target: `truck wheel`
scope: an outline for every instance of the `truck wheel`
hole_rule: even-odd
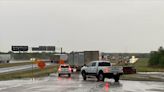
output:
[[[68,77],[71,77],[71,74],[68,74]]]
[[[105,78],[103,73],[101,73],[103,72],[99,73],[97,78],[99,82],[100,81],[104,81]]]
[[[114,76],[114,78],[115,82],[119,82],[119,77],[121,76],[118,75]]]
[[[52,59],[51,62],[52,63],[53,63]]]
[[[86,80],[86,74],[84,70],[82,73],[83,80]]]
[[[9,63],[9,60],[6,62]]]

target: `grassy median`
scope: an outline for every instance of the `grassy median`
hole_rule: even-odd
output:
[[[0,74],[0,80],[4,80],[17,79],[26,78],[30,78],[34,77],[34,78],[47,76],[51,74],[49,73],[53,73],[57,71],[57,69],[58,65],[51,65],[53,66],[49,66],[42,70],[40,69],[36,69],[24,71],[18,71],[11,73],[6,73]]]
[[[147,58],[141,58],[134,64],[130,64],[136,68],[137,72],[164,72],[164,67],[154,66],[150,66],[148,65],[149,59]]]
[[[127,75],[123,75],[120,77],[122,80],[126,80],[137,81],[153,81],[164,82],[164,79],[153,77],[148,75],[144,76],[139,74],[129,74]]]
[[[0,64],[0,68],[11,67],[15,66],[28,65],[33,63],[31,62],[23,62],[21,63],[4,63]]]
[[[139,72],[164,72],[164,67],[160,67],[156,66],[157,67],[153,66],[149,66],[148,64],[149,60],[148,58],[140,58],[137,62],[133,64],[129,64],[128,66],[131,66],[135,67],[138,73]],[[148,75],[136,74],[123,74],[125,75],[121,76],[121,79],[126,80],[142,81],[164,81],[164,79],[153,77],[151,75],[147,74]],[[127,66],[127,65],[125,65],[123,66]]]

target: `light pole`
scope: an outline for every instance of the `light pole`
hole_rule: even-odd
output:
[[[62,46],[61,48],[61,55],[62,53]]]
[[[74,57],[74,50],[73,53],[73,65],[75,69],[75,63],[74,60],[75,62]]]

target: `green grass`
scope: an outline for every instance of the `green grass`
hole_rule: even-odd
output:
[[[146,76],[148,77],[141,77],[141,75],[135,74],[132,74],[128,75],[124,75],[120,77],[122,80],[127,80],[140,81],[164,81],[163,79],[152,77]]]
[[[31,62],[23,62],[21,63],[10,63],[0,64],[0,68],[11,67],[15,66],[28,65],[33,63]]]
[[[130,64],[136,68],[137,72],[164,72],[164,67],[153,66],[153,67],[148,65],[148,63],[149,59],[147,58],[141,58],[134,64]]]
[[[57,69],[58,65],[52,65],[54,66],[49,66],[42,70],[38,69],[33,69],[33,72],[32,70],[24,71],[19,71],[12,73],[6,73],[0,74],[0,80],[4,80],[17,79],[26,78],[30,78],[34,77],[34,78],[38,77],[42,77],[47,76],[51,73],[57,72]]]
[[[137,72],[164,72],[164,67],[153,66],[153,67],[148,65],[149,59],[147,58],[140,58],[136,63],[132,64],[125,65],[125,64],[122,66],[132,66],[136,68]],[[159,78],[148,76],[150,75],[135,74],[124,74],[122,77],[121,75],[121,79],[123,80],[127,80],[142,81],[164,81],[164,80]]]

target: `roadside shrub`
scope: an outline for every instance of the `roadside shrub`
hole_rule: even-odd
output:
[[[164,56],[162,56],[161,58],[160,56],[159,62],[159,66],[164,66]]]
[[[150,54],[149,65],[152,66],[160,66],[164,67],[164,51],[163,47],[161,47],[157,50],[159,51],[152,51]]]

